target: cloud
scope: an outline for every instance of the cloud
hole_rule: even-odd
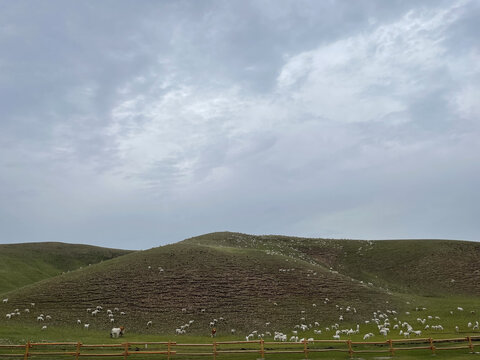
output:
[[[245,2],[241,4],[206,2],[122,3],[113,19],[110,6],[71,5],[53,2],[30,17],[19,4],[8,6],[7,16],[17,21],[3,21],[0,42],[12,50],[0,59],[1,108],[0,199],[0,211],[2,239],[89,241],[108,245],[111,238],[126,248],[132,238],[143,239],[138,246],[147,247],[215,230],[318,236],[365,237],[418,237],[422,235],[474,238],[480,233],[475,221],[466,215],[478,210],[471,200],[476,194],[478,135],[479,58],[473,14],[479,13],[475,1],[439,2],[362,2],[348,3],[285,2],[281,7],[265,2]],[[65,16],[54,20],[51,9],[58,5]],[[23,42],[35,38],[34,45]]]

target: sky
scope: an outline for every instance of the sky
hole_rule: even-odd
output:
[[[480,240],[480,39],[480,2],[475,0],[389,1],[307,1],[303,0],[209,1],[112,1],[0,1],[0,243],[56,241],[130,249],[145,249],[216,231],[232,231],[253,234],[278,234],[307,237],[368,239],[430,238]]]

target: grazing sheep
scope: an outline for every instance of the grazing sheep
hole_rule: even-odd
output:
[[[41,330],[45,330],[48,328],[46,327],[48,326],[44,325]]]
[[[84,329],[88,330],[90,325],[91,324],[84,324]]]
[[[119,338],[119,337],[124,335],[125,330],[126,329],[122,326],[118,328],[112,328],[111,330],[110,337],[113,338]]]
[[[79,319],[77,319],[77,324],[81,324],[81,320]]]
[[[4,298],[3,301],[4,304],[8,303],[8,298]]]
[[[147,323],[147,327],[152,326],[153,322],[152,321],[148,321]]]

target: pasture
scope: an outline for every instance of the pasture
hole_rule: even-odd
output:
[[[285,359],[284,355],[271,353],[277,350],[290,351],[288,359],[306,358],[341,359],[350,357],[349,350],[385,350],[387,352],[352,354],[355,358],[372,359],[392,355],[390,339],[400,347],[409,346],[422,339],[424,350],[394,351],[394,358],[405,359],[433,356],[432,346],[456,345],[429,343],[429,339],[463,339],[461,346],[470,346],[466,338],[480,336],[480,292],[477,266],[480,262],[480,247],[475,243],[439,240],[379,241],[366,241],[292,238],[279,236],[255,236],[232,233],[216,233],[189,239],[179,243],[143,251],[124,253],[107,251],[106,256],[118,255],[113,258],[58,275],[54,274],[41,281],[0,294],[6,301],[0,301],[0,345],[36,343],[65,342],[75,344],[105,344],[119,352],[127,350],[136,358],[141,358],[145,343],[171,342],[171,358],[182,358],[180,353],[189,347],[184,344],[193,344],[209,353],[205,358],[212,358],[217,345],[217,358],[237,358],[234,354],[219,351],[252,351],[239,355],[238,359],[256,359],[262,356],[268,359]],[[468,349],[435,351],[435,357],[449,359],[475,357]],[[126,326],[125,337],[110,339],[110,328]],[[19,270],[4,271],[4,277],[15,280]],[[148,351],[154,351],[156,346],[165,350],[165,344],[147,344]],[[213,326],[217,331],[216,339],[209,336]],[[213,345],[213,341],[242,343]],[[9,260],[13,265],[20,260],[12,255]],[[360,342],[378,342],[374,345],[354,344]],[[60,268],[53,260],[53,268]],[[323,349],[329,352],[314,352]]]

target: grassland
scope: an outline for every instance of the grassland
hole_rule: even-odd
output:
[[[219,340],[242,340],[254,331],[264,335],[265,341],[272,341],[275,330],[291,336],[295,330],[302,338],[332,339],[332,325],[339,324],[339,329],[360,328],[359,334],[341,335],[341,339],[362,340],[364,333],[375,333],[373,340],[383,340],[374,321],[379,313],[388,317],[391,325],[409,323],[417,330],[422,329],[422,337],[447,338],[480,334],[466,324],[479,321],[480,307],[479,296],[480,247],[477,243],[439,240],[365,241],[295,238],[279,236],[256,236],[234,233],[215,233],[189,239],[176,244],[126,254],[28,285],[8,293],[9,303],[0,305],[0,315],[18,308],[21,314],[8,320],[0,316],[0,343],[46,340],[78,341],[94,343],[123,341],[109,339],[108,334],[112,325],[125,325],[128,330],[125,341],[144,341],[210,342],[210,323],[215,320]],[[441,358],[464,358],[465,352],[451,352],[435,355]],[[388,338],[403,338],[400,329],[390,331]],[[49,314],[51,319],[44,322],[36,321],[38,314]],[[177,335],[175,330],[188,323],[185,335]],[[444,331],[425,329],[425,325],[441,325]],[[419,354],[394,356],[399,359],[420,358]],[[103,308],[95,317],[90,314],[98,305]],[[295,325],[308,325],[306,332],[295,329]],[[107,315],[106,309],[113,310],[114,323]],[[91,324],[87,332],[83,327],[84,323]],[[420,324],[416,318],[425,319],[426,324]],[[322,358],[346,358],[329,355]],[[48,329],[40,331],[45,324]],[[233,336],[230,329],[237,330]]]
[[[50,243],[32,243],[0,245],[0,294],[52,277],[59,275],[65,272],[73,271],[89,265],[104,261],[129,253],[131,251],[104,248],[85,245],[77,245],[61,243]]]

